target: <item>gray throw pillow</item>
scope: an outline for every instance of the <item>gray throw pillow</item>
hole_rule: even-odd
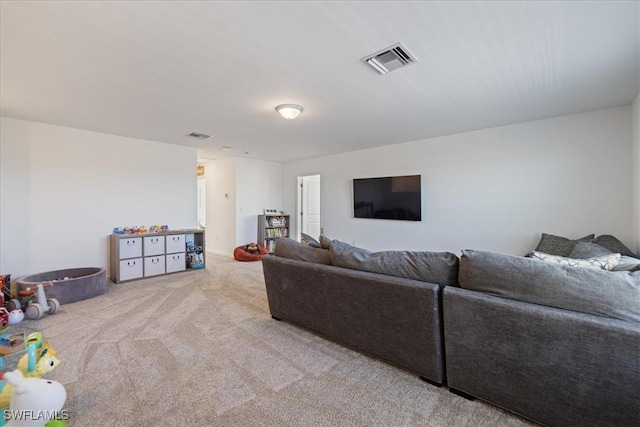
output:
[[[330,248],[332,240],[330,239],[329,239],[323,235],[321,235],[320,238],[320,244],[321,248],[329,250],[328,249]]]
[[[618,252],[614,252],[598,244],[589,242],[578,242],[576,245],[569,258],[582,259],[589,259],[609,255]],[[622,255],[618,263],[611,271],[633,271],[640,270],[640,259],[628,256]]]
[[[632,257],[638,257],[634,253],[619,240],[615,237],[611,235],[601,235],[591,241],[595,243],[610,250],[615,253],[619,253],[622,255]]]
[[[581,238],[573,240],[563,237],[545,233],[542,233],[541,238],[536,246],[535,251],[541,252],[554,255],[559,255],[565,257],[569,257],[576,244],[581,241],[590,241],[596,236],[593,234],[587,235]]]
[[[328,250],[313,247],[305,245],[292,239],[283,237],[278,239],[276,242],[274,253],[275,256],[304,261],[322,264],[331,265],[331,258]]]
[[[316,239],[309,235],[305,233],[301,233],[301,244],[316,248],[321,248],[320,244]]]
[[[353,246],[337,240],[333,240],[330,247],[331,260],[333,265],[352,269],[405,278],[443,285],[450,285],[457,286],[457,281],[459,262],[458,258],[455,254],[447,252],[426,252],[394,251],[374,252]]]
[[[550,264],[535,259],[475,250],[463,250],[460,260],[459,284],[463,288],[478,291],[501,297],[542,305],[630,321],[640,322],[640,272],[614,272],[597,269],[581,268],[558,264]]]

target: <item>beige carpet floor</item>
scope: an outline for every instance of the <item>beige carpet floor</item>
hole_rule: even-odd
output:
[[[481,401],[469,401],[422,381],[414,375],[336,344],[290,324],[273,320],[269,314],[260,262],[243,263],[209,253],[206,269],[114,285],[104,294],[96,298],[62,306],[60,312],[37,321],[23,321],[22,326],[42,331],[56,350],[62,363],[46,377],[64,383],[68,396],[65,406],[70,416],[68,426],[489,426],[532,426],[530,422]]]

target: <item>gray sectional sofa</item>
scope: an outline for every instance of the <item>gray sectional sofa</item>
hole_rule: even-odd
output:
[[[452,391],[470,398],[476,397],[542,424],[552,426],[640,426],[640,271],[613,272],[548,263],[535,259],[466,249],[460,258],[450,253],[414,252],[395,251],[374,253],[336,241],[323,241],[323,248],[315,249],[288,239],[279,239],[275,255],[262,259],[270,311],[273,317],[304,327],[335,341],[415,373],[436,384],[446,383]]]
[[[459,287],[446,287],[443,291],[444,326],[447,384],[454,391],[461,391],[521,415],[544,425],[557,426],[640,426],[640,272],[615,272],[562,265],[550,265],[534,259],[477,251],[463,251],[460,261]]]
[[[262,261],[269,306],[272,317],[306,328],[329,339],[417,374],[427,381],[441,385],[445,380],[441,310],[441,289],[452,280],[457,280],[458,258],[454,254],[387,252],[381,257],[336,241],[331,250],[304,246],[290,239],[279,239],[273,256],[264,257]],[[423,265],[431,264],[432,268],[421,270],[425,274],[412,277],[396,277],[371,271],[381,271],[388,266],[398,265],[401,258]],[[350,265],[361,269],[346,268],[335,265]],[[407,269],[407,275],[411,275],[416,269]]]

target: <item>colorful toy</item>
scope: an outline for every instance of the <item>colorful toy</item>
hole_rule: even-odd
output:
[[[10,305],[10,310],[22,309],[26,318],[30,320],[34,320],[42,318],[45,313],[53,314],[58,311],[60,304],[56,298],[47,299],[44,289],[54,286],[51,282],[37,284],[35,291],[30,287],[27,288],[18,292],[19,300],[11,300]]]
[[[17,324],[17,323],[21,322],[24,318],[25,317],[23,311],[20,309],[14,309],[16,310],[12,310],[9,312],[8,321],[9,325]]]
[[[22,357],[18,364],[17,368],[22,372],[25,377],[35,377],[39,378],[52,371],[60,364],[60,360],[55,356],[55,352],[49,353],[48,349],[44,349],[39,358],[28,353]],[[34,369],[29,372],[29,362],[33,356],[37,359]]]
[[[62,408],[66,400],[66,390],[60,382],[38,378],[25,378],[19,369],[9,372],[5,373],[4,377],[7,382],[2,392],[9,387],[11,394],[8,416],[7,427],[20,426],[42,427],[50,421],[58,418],[68,416]],[[21,417],[11,417],[15,414]]]
[[[0,329],[6,327],[9,323],[9,313],[5,307],[1,306],[0,307]]]
[[[18,362],[16,368],[20,370],[25,377],[41,377],[50,372],[60,364],[60,360],[56,356],[56,351],[50,345],[49,341],[42,342],[41,333],[34,333],[27,336],[27,354],[23,355]]]

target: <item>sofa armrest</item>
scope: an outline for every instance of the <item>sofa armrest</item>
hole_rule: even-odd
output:
[[[446,287],[443,292],[444,327],[447,380],[450,387],[472,395],[546,425],[571,425],[592,426],[615,425],[640,425],[640,324],[497,297],[466,289]]]
[[[262,260],[270,311],[273,316],[309,329],[342,344],[418,374],[438,383],[442,383],[444,379],[441,312],[440,307],[441,286],[436,284],[331,266],[277,257],[266,257]]]

